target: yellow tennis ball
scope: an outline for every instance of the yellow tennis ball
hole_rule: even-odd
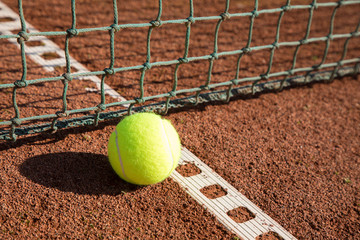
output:
[[[177,166],[181,151],[181,146],[178,134],[170,122],[153,113],[138,113],[124,118],[116,127],[115,131],[110,136],[108,144],[108,155],[110,163],[115,172],[124,180],[131,183],[139,185],[148,185],[160,182],[167,178],[174,170]]]

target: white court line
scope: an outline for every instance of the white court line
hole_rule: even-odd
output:
[[[25,49],[25,53],[35,62],[41,66],[47,71],[51,72],[54,71],[54,67],[62,67],[66,66],[66,62],[65,53],[57,44],[47,38],[43,36],[31,36],[29,41],[40,41],[42,46],[32,46],[34,47],[26,46]],[[13,35],[12,31],[21,29],[21,25],[19,15],[13,11],[3,3],[0,0],[0,18],[9,18],[13,20],[2,22],[0,22],[0,35]],[[127,101],[119,93],[106,84],[104,84],[104,90],[106,94],[120,101]],[[70,57],[71,66],[77,71],[72,73],[78,73],[89,72],[89,70],[84,66],[73,58]],[[96,84],[97,89],[101,90],[101,80],[96,76],[84,76],[77,79],[86,80],[90,80]],[[41,55],[48,52],[55,52],[59,57],[55,59],[48,60],[44,59]],[[28,33],[35,33],[40,32],[27,22],[26,22]],[[12,38],[8,40],[16,45],[20,48],[20,46],[17,42],[17,39]],[[88,91],[98,91],[98,90],[89,88]]]
[[[179,165],[189,163],[193,164],[201,170],[200,174],[189,177],[184,177],[175,170],[171,176],[171,178],[178,182],[188,194],[212,213],[221,223],[238,236],[244,239],[254,239],[264,233],[272,231],[278,234],[283,238],[287,240],[296,238],[288,232],[236,189],[188,150],[183,148]],[[65,52],[60,47],[50,40],[45,37],[33,36],[29,41],[41,41],[44,46],[28,47],[25,48],[25,52],[33,61],[42,66],[48,71],[54,71],[54,67],[61,66],[66,66]],[[0,34],[7,35],[14,34],[10,31],[21,28],[19,16],[4,4],[0,0],[0,18],[9,18],[14,19],[9,21],[0,23]],[[255,215],[255,218],[243,223],[237,223],[227,215],[227,212],[238,207],[245,207]],[[227,195],[214,199],[210,199],[200,192],[201,188],[216,184],[220,185],[223,189],[227,191]],[[125,101],[127,100],[109,86],[105,84],[105,93],[114,98],[120,101]],[[70,57],[72,66],[79,72],[89,72],[85,67],[74,59]],[[60,58],[53,60],[46,60],[40,56],[45,52],[56,52]],[[99,90],[101,81],[97,76],[89,76],[80,78],[93,81]],[[29,32],[40,32],[27,22],[26,22]],[[7,39],[11,42],[19,46],[16,39]],[[93,92],[93,89],[88,90]]]
[[[283,228],[278,223],[265,213],[224,179],[198,158],[185,148],[183,148],[181,159],[179,164],[182,165],[189,163],[194,165],[201,170],[201,173],[190,177],[184,177],[175,170],[171,177],[182,185],[182,186],[191,196],[208,210],[216,216],[219,221],[238,236],[244,239],[254,239],[264,233],[269,232],[274,232],[280,235],[284,239],[297,239]],[[236,223],[232,218],[227,215],[228,211],[238,208],[239,207],[244,207],[254,214],[255,218],[243,223]],[[213,185],[215,184],[220,185],[227,193],[226,195],[215,199],[209,199],[199,190],[204,187]]]

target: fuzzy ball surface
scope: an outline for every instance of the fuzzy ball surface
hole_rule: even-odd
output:
[[[159,183],[168,177],[174,170],[177,166],[181,153],[181,143],[177,132],[169,120],[163,119],[159,115],[152,113],[137,113],[124,118],[116,127],[114,132],[110,136],[108,144],[108,157],[111,165],[115,172],[124,180],[133,184],[140,185],[149,185]]]

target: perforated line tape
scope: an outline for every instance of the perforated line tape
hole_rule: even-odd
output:
[[[56,44],[54,42],[43,36],[32,36],[29,41],[40,41],[42,44],[42,46],[26,46],[25,51],[26,55],[30,57],[33,61],[43,67],[48,72],[54,71],[54,67],[62,67],[66,66],[65,52]],[[14,34],[10,31],[21,29],[20,20],[18,14],[13,11],[3,3],[0,0],[0,18],[10,18],[13,20],[5,21],[0,23],[0,35],[9,35]],[[126,101],[123,97],[109,86],[105,83],[105,93],[115,99],[122,101]],[[71,66],[78,71],[76,73],[90,72],[83,65],[70,56]],[[94,76],[88,76],[84,77],[80,77],[77,79],[85,80],[89,80],[95,83],[98,90],[102,89],[101,88],[101,81],[98,77]],[[59,57],[51,60],[47,60],[42,57],[42,53],[52,52],[56,53]],[[27,22],[26,21],[27,28],[29,32],[33,33],[40,32]],[[12,42],[19,48],[20,46],[15,38],[11,38],[7,40]],[[93,89],[87,89],[90,91],[96,91]]]
[[[185,148],[183,148],[182,153],[181,160],[179,164],[183,165],[189,163],[193,164],[202,171],[201,173],[190,177],[184,177],[176,171],[170,176],[175,180],[181,184],[185,191],[212,213],[216,216],[218,220],[230,230],[244,239],[254,239],[262,234],[269,232],[275,232],[285,239],[297,239],[293,236],[259,208],[209,167],[198,158]],[[236,223],[231,217],[227,215],[227,212],[238,207],[245,207],[255,215],[255,218],[243,223]],[[217,184],[227,191],[227,195],[214,199],[209,199],[199,190],[204,187],[208,186]]]

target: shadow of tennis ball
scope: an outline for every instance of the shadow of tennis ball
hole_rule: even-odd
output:
[[[117,195],[126,192],[134,191],[140,187],[127,183],[119,178],[113,171],[107,158],[108,157],[104,155],[78,152],[66,152],[62,153],[58,153],[46,154],[33,157],[26,160],[20,165],[19,170],[23,176],[38,184],[48,187],[58,189],[65,192],[71,192],[79,194],[94,194]]]

